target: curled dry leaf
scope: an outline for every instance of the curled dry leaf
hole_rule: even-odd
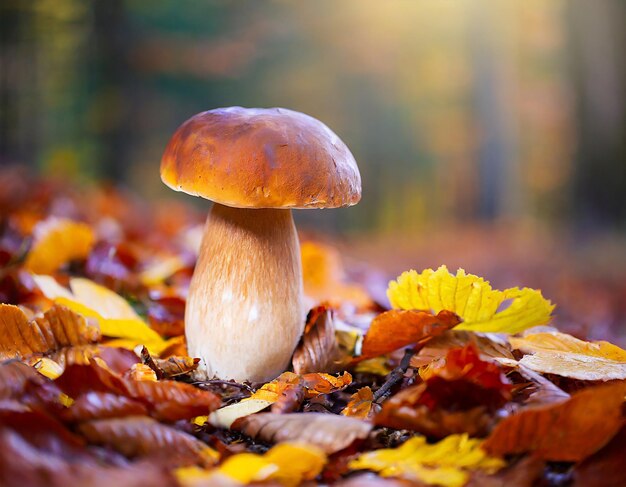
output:
[[[491,414],[511,399],[511,385],[495,363],[480,360],[479,353],[473,344],[466,347],[451,349],[442,361],[433,365],[424,375],[424,383],[404,389],[385,402],[381,411],[376,418],[377,424],[400,429],[410,429],[421,432],[433,437],[441,438],[449,434],[466,433],[473,436],[486,434],[491,421]]]
[[[509,340],[513,348],[522,350],[526,355],[519,361],[521,365],[540,373],[548,373],[581,380],[601,381],[626,379],[626,351],[608,342],[586,342],[567,334],[556,332],[545,332],[526,335],[521,338],[511,336]]]
[[[157,381],[157,376],[154,370],[147,365],[142,363],[138,363],[133,365],[128,374],[129,378],[135,381]]]
[[[382,449],[361,454],[354,460],[350,462],[349,467],[353,470],[367,469],[377,472],[384,477],[397,477],[422,483],[447,487],[461,487],[466,484],[472,471],[482,471],[486,473],[493,473],[502,468],[505,464],[501,459],[491,457],[482,449],[480,440],[470,439],[465,435],[451,435],[436,444],[428,444],[425,438],[420,436],[411,438],[399,447],[394,449]]]
[[[388,353],[410,344],[423,343],[460,323],[460,319],[454,313],[444,310],[435,315],[427,311],[404,310],[390,310],[379,315],[373,320],[363,340],[361,359],[371,358]]]
[[[314,445],[328,454],[335,453],[351,445],[354,441],[367,438],[372,428],[372,424],[352,418],[324,413],[303,413],[283,414],[261,413],[242,418],[233,423],[232,428],[240,431],[254,439],[272,443],[295,442]]]
[[[428,269],[419,274],[413,270],[401,274],[396,281],[390,281],[387,294],[393,307],[408,310],[430,310],[436,313],[442,310],[447,310],[457,313],[464,322],[456,328],[477,332],[509,333],[514,334],[531,327],[545,324],[550,321],[554,305],[543,297],[539,290],[512,288],[501,291],[493,289],[488,281],[459,269],[455,275],[451,274],[445,265],[435,271]],[[499,308],[510,301],[509,306],[504,309]]]
[[[197,369],[200,361],[200,359],[186,356],[171,356],[166,359],[160,359],[152,356],[146,347],[142,347],[141,356],[144,363],[152,369],[158,379],[171,378],[187,374]]]
[[[49,353],[68,346],[89,344],[98,341],[100,337],[100,332],[97,326],[87,322],[84,317],[63,306],[56,305],[45,312],[43,316],[30,321],[22,309],[16,306],[4,304],[0,304],[0,359],[27,357],[31,355]]]
[[[545,406],[529,407],[504,419],[499,423],[485,442],[484,446],[491,454],[500,455],[531,452],[536,456],[545,460],[573,462],[580,461],[591,455],[607,444],[622,426],[622,406],[626,389],[626,382],[621,381],[585,389],[558,403]]]
[[[144,416],[135,416],[123,418],[91,420],[78,425],[78,431],[92,443],[109,446],[126,456],[132,458],[154,455],[159,457],[173,459],[177,465],[201,464],[208,467],[215,463],[215,454],[209,447],[192,436]]]
[[[368,386],[361,388],[354,394],[350,398],[350,400],[346,406],[341,412],[342,415],[359,419],[366,419],[372,415],[372,407],[374,399],[372,389]]]
[[[93,230],[86,224],[66,219],[52,217],[38,223],[34,229],[34,242],[28,254],[24,265],[26,269],[32,272],[44,274],[50,274],[71,260],[86,259],[94,243],[95,237]]]
[[[335,363],[338,358],[339,353],[335,336],[335,328],[332,311],[322,305],[311,310],[308,315],[304,333],[298,346],[294,352],[292,359],[293,370],[297,374],[303,374],[313,372],[326,371],[333,372]]]
[[[347,371],[337,377],[329,374],[321,373],[312,373],[300,375],[289,372],[285,372],[276,379],[265,384],[252,395],[249,399],[260,399],[272,403],[276,402],[287,389],[302,386],[306,389],[305,398],[311,398],[321,394],[325,394],[339,390],[349,385],[352,381],[352,377]]]
[[[130,416],[139,416],[148,414],[147,408],[142,403],[126,397],[108,393],[98,392],[89,392],[76,399],[69,408],[63,412],[63,420],[71,422],[82,422],[91,420]]]

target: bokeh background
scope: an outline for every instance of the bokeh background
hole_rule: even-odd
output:
[[[620,0],[489,1],[485,0],[356,0],[300,2],[275,1],[81,0],[2,0],[0,12],[0,163],[29,165],[42,174],[86,184],[105,179],[127,186],[149,200],[176,198],[207,209],[208,203],[175,195],[161,184],[158,174],[159,158],[171,134],[182,121],[199,111],[222,106],[281,106],[303,111],[324,121],[342,137],[356,156],[363,178],[363,199],[357,207],[339,210],[296,212],[300,229],[330,238],[342,251],[354,273],[364,261],[389,276],[408,267],[459,266],[490,277],[498,286],[517,284],[541,287],[567,311],[567,320],[589,327],[591,336],[623,335],[626,312],[626,3]]]

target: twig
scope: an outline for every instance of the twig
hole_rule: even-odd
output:
[[[223,385],[235,387],[240,389],[244,389],[251,393],[254,393],[254,389],[247,385],[242,383],[233,382],[224,380],[216,379],[211,379],[213,380],[201,381],[193,382],[192,384],[200,387],[204,385]]]
[[[380,388],[376,392],[373,397],[373,402],[378,402],[388,394],[390,390],[396,383],[402,379],[410,364],[410,361],[415,352],[413,348],[407,348],[403,357],[398,367],[397,367],[388,375],[386,380]]]

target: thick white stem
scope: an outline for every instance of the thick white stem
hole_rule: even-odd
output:
[[[303,331],[305,317],[302,302],[302,277],[299,244],[290,209],[240,209],[214,204],[206,223],[198,260],[190,286],[185,316],[187,344],[190,356],[202,358],[201,364],[209,378],[261,381],[271,380],[284,371]]]

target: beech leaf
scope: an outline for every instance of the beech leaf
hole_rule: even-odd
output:
[[[540,291],[527,288],[512,288],[501,291],[492,289],[488,281],[459,269],[455,275],[451,274],[445,265],[435,271],[428,269],[419,274],[413,270],[405,272],[398,277],[396,281],[390,281],[387,293],[393,308],[409,310],[430,310],[436,313],[442,310],[452,311],[462,318],[463,322],[455,329],[472,331],[515,334],[531,327],[545,324],[550,321],[554,305],[543,297]],[[500,307],[510,300],[509,307],[500,311]]]
[[[482,441],[471,439],[466,435],[450,435],[436,444],[427,444],[425,437],[417,436],[408,440],[398,448],[377,450],[361,454],[349,463],[350,469],[355,470],[365,469],[377,472],[384,477],[397,477],[432,485],[448,487],[462,487],[468,481],[470,472],[475,471],[482,471],[488,473],[493,473],[504,467],[505,463],[501,459],[491,457],[481,447]]]
[[[233,423],[232,429],[241,431],[252,438],[271,443],[294,442],[314,445],[328,454],[335,453],[351,445],[354,441],[367,438],[372,428],[371,424],[354,418],[324,413],[301,413],[283,414],[261,413],[242,418]]]
[[[618,432],[623,423],[621,410],[626,390],[626,383],[621,381],[595,387],[590,387],[572,395],[570,399],[545,406],[528,407],[506,418],[499,423],[486,441],[484,447],[493,454],[500,455],[531,452],[537,457],[552,461],[576,462],[582,460],[599,450]]]

